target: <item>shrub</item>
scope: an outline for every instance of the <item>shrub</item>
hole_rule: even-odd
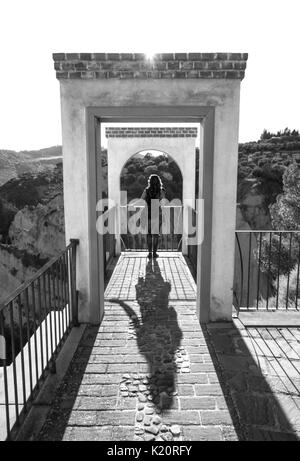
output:
[[[267,273],[271,279],[275,279],[278,275],[286,275],[290,273],[298,262],[299,243],[297,238],[293,238],[291,242],[291,250],[290,247],[290,239],[289,234],[282,234],[281,243],[279,234],[273,234],[270,243],[269,234],[265,234],[262,239],[261,253],[260,257],[261,267],[261,271]],[[259,257],[259,249],[257,249],[256,254],[257,258]]]
[[[137,181],[141,186],[146,187],[147,183],[147,178],[145,176],[141,175],[139,175],[137,179]]]
[[[125,185],[126,186],[128,186],[135,182],[135,176],[133,174],[129,174],[123,177]]]
[[[167,181],[172,181],[173,179],[173,177],[171,173],[167,172],[162,172],[162,176],[163,178],[169,180]]]
[[[136,166],[132,164],[128,165],[127,169],[129,173],[135,173],[136,171]]]
[[[262,177],[263,173],[263,171],[261,167],[257,166],[256,165],[252,172],[253,177]]]
[[[246,167],[239,167],[238,170],[238,179],[241,180],[247,177],[250,173],[250,169]]]
[[[168,168],[168,162],[164,160],[162,161],[160,161],[158,165],[158,168],[162,170],[164,170]]]
[[[265,165],[266,161],[267,160],[262,159],[258,161],[258,167],[263,167]]]
[[[155,165],[148,165],[150,166],[146,166],[144,170],[147,175],[154,173],[157,173],[158,171],[157,166]]]
[[[281,275],[279,278],[278,291],[278,297],[277,294],[277,285],[275,288],[275,295],[269,298],[268,303],[268,309],[276,309],[278,301],[278,307],[285,309],[286,307],[294,310],[297,304],[298,308],[300,305],[300,287],[298,269],[296,266],[291,272],[289,278],[285,275]],[[259,301],[259,307],[265,307],[265,301]]]
[[[298,230],[300,229],[300,182],[299,180],[300,170],[297,164],[292,163],[286,170],[283,176],[283,193],[277,197],[276,202],[270,209],[270,212],[272,220],[272,224],[275,229]]]

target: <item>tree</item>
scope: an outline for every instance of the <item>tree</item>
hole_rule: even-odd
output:
[[[283,173],[285,169],[282,165],[266,163],[262,167],[256,166],[252,172],[252,176],[257,178],[258,183],[260,192],[264,195],[266,207],[267,206],[274,203],[278,194],[282,193],[282,185],[283,187],[282,179]]]
[[[283,193],[277,196],[276,202],[270,208],[273,229],[288,231],[281,233],[273,233],[271,236],[271,241],[269,241],[269,234],[263,235],[260,258],[262,271],[268,274],[271,280],[275,280],[277,276],[285,277],[294,270],[298,261],[299,253],[299,238],[297,234],[289,234],[289,230],[300,230],[300,171],[297,164],[293,163],[285,171],[283,175]]]
[[[283,193],[278,196],[275,203],[270,208],[270,212],[274,229],[293,230],[300,230],[300,169],[296,163],[292,163],[285,171],[283,175]]]
[[[269,139],[273,136],[270,132],[265,129],[264,128],[263,132],[260,137],[260,140],[265,140]]]
[[[295,129],[291,130],[287,127],[283,130],[278,130],[277,133],[273,133],[265,129],[264,129],[262,135],[261,133],[260,139],[261,141],[265,141],[273,137],[280,137],[284,136],[288,137],[292,136],[297,137],[299,136],[299,131]]]

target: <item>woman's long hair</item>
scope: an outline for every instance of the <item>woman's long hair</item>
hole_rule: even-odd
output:
[[[150,196],[151,197],[157,197],[160,193],[163,188],[163,185],[161,179],[158,175],[152,173],[148,179],[148,185],[147,189]]]

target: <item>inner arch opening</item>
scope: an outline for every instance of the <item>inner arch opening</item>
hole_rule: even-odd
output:
[[[146,149],[138,152],[130,157],[123,167],[120,176],[120,185],[121,191],[127,191],[127,202],[140,197],[147,184],[148,179],[151,174],[158,174],[160,177],[164,186],[168,200],[179,199],[182,201],[182,192],[183,180],[181,171],[177,163],[170,154],[157,149]]]
[[[121,171],[120,178],[120,191],[127,191],[127,203],[140,198],[148,183],[148,179],[151,174],[156,174],[160,176],[166,193],[166,197],[170,202],[174,199],[179,199],[182,203],[183,179],[180,168],[175,160],[167,153],[160,150],[152,149],[146,149],[138,152],[131,156],[126,162]],[[174,234],[174,226],[175,218],[174,209],[171,214],[170,233],[159,238],[159,248],[165,250],[178,250],[181,243],[181,234]],[[139,234],[130,236],[128,235],[122,235],[122,242],[125,249],[147,249],[146,235]]]

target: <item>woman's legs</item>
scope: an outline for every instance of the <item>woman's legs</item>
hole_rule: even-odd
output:
[[[155,257],[157,256],[157,252],[158,246],[159,235],[155,234],[157,235],[153,235],[153,256]]]
[[[149,252],[148,257],[152,258],[152,251],[153,253],[154,258],[155,257],[159,256],[157,254],[159,235],[157,234],[151,234],[152,229],[151,224],[151,220],[148,220],[148,227],[147,242],[148,250]]]
[[[148,233],[147,236],[147,240],[148,252],[149,252],[148,256],[151,257],[152,255],[152,235]]]

